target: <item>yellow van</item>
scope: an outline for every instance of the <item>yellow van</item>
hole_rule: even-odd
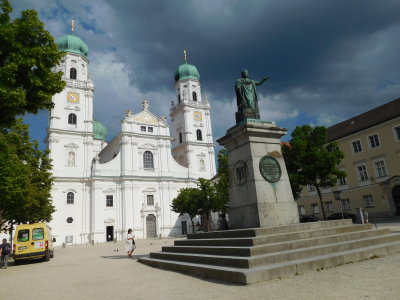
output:
[[[45,223],[35,223],[31,224],[21,224],[17,226],[14,237],[13,242],[13,255],[14,263],[17,264],[23,260],[30,259],[43,259],[43,261],[49,261],[54,255],[54,250],[53,243],[56,240],[52,236],[51,228]]]

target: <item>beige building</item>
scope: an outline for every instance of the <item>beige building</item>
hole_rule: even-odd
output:
[[[338,168],[346,172],[347,176],[331,188],[322,189],[324,207],[327,216],[335,212],[345,211],[356,214],[358,208],[362,207],[366,209],[370,217],[400,215],[400,98],[369,111],[332,126],[328,128],[328,141],[336,141],[345,156]],[[322,212],[318,196],[314,186],[308,186],[303,189],[301,198],[297,202],[300,215],[313,214],[322,218]]]

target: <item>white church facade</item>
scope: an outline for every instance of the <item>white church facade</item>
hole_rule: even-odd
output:
[[[77,244],[125,239],[127,230],[132,227],[137,238],[178,236],[190,231],[190,219],[171,211],[172,200],[177,196],[181,188],[196,186],[199,177],[211,179],[216,171],[209,102],[201,95],[200,77],[196,67],[186,63],[178,67],[175,73],[176,100],[172,102],[170,110],[171,126],[167,123],[166,116],[158,117],[151,113],[148,99],[142,102],[143,111],[137,113],[127,110],[121,122],[121,131],[110,142],[106,141],[106,127],[93,118],[95,99],[94,94],[95,88],[88,71],[88,46],[78,37],[72,34],[61,37],[57,42],[60,51],[67,52],[57,69],[64,73],[63,78],[66,82],[66,87],[62,92],[53,96],[54,107],[49,114],[49,123],[46,140],[53,165],[54,184],[52,190],[53,204],[56,208],[51,225],[58,244],[65,243]]]

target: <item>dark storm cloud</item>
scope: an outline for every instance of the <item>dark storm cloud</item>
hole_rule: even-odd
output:
[[[183,61],[183,49],[188,50],[188,62],[197,66],[200,72],[203,94],[208,95],[213,110],[212,119],[214,137],[220,137],[234,122],[234,83],[243,68],[247,68],[253,80],[268,76],[272,79],[259,88],[261,118],[276,121],[278,125],[292,129],[297,125],[308,123],[328,126],[394,99],[400,97],[400,44],[398,40],[400,33],[400,1],[340,0],[263,1],[259,0],[170,0],[166,1],[98,0],[18,0],[13,4],[17,12],[29,8],[36,9],[51,33],[57,37],[70,32],[70,19],[76,19],[76,33],[89,45],[90,70],[96,87],[95,102],[95,116],[109,128],[111,137],[120,130],[120,120],[125,109],[141,110],[140,102],[145,98],[151,99],[151,111],[158,115],[168,114],[170,101],[174,98],[174,71]]]
[[[240,70],[245,67],[249,69],[251,76],[256,79],[266,75],[272,77],[264,94],[286,94],[296,98],[295,91],[300,89],[298,99],[283,99],[313,109],[316,103],[331,107],[350,102],[366,102],[365,97],[371,96],[367,88],[375,90],[383,78],[397,80],[399,73],[395,64],[400,58],[400,49],[395,30],[384,42],[391,44],[381,45],[397,53],[394,57],[378,57],[371,53],[363,58],[357,56],[375,45],[368,44],[368,39],[379,33],[399,25],[400,2],[395,1],[128,1],[109,1],[114,21],[113,33],[121,48],[121,59],[131,67],[131,82],[145,92],[161,86],[170,88],[173,72],[183,60],[183,48],[188,50],[188,61],[198,67],[204,87],[220,100],[233,99],[233,81],[240,76]],[[320,96],[304,99],[309,93]]]

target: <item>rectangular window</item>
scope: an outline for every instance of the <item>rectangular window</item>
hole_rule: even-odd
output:
[[[353,152],[356,153],[362,152],[362,148],[360,140],[355,140],[357,141],[353,141],[352,144],[353,148]]]
[[[147,195],[147,205],[149,206],[153,206],[154,204],[154,195]]]
[[[347,184],[346,177],[342,177],[344,178],[339,178],[339,185],[346,185]]]
[[[25,242],[29,241],[29,229],[23,229],[25,230],[20,230],[18,231],[17,240],[19,242]]]
[[[153,132],[153,127],[148,127],[148,132]]]
[[[113,195],[107,195],[106,198],[106,207],[113,207]]]
[[[318,214],[319,212],[318,204],[317,203],[313,203],[312,205],[311,203],[311,209],[312,207],[313,214]]]
[[[44,232],[43,228],[34,228],[32,231],[32,237],[33,241],[42,240],[44,239]]]
[[[141,126],[141,130],[142,132],[146,132],[146,126]]]
[[[359,181],[364,181],[368,180],[368,174],[366,168],[366,166],[364,165],[360,165],[362,166],[357,166],[357,169],[359,177]]]
[[[376,174],[378,178],[381,177],[386,177],[387,175],[385,164],[383,160],[379,161],[374,162],[376,170]]]
[[[379,146],[380,144],[380,142],[377,134],[373,134],[375,135],[368,136],[369,141],[371,149],[372,148],[374,148]]]
[[[303,205],[299,206],[298,205],[298,210],[300,215],[305,215],[305,209]]]
[[[350,203],[349,199],[344,199],[342,201],[341,199],[342,206],[342,208],[345,212],[345,210],[350,210]]]
[[[332,212],[333,210],[333,203],[332,201],[329,201],[324,203],[325,205],[325,210],[328,212]]]
[[[364,195],[363,198],[364,207],[374,207],[374,203],[373,200],[372,195]]]
[[[396,140],[400,140],[400,126],[396,127],[394,129]]]

